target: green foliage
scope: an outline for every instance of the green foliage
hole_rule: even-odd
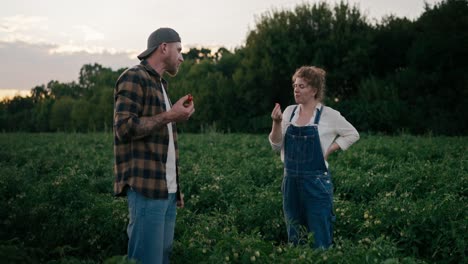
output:
[[[5,131],[29,131],[33,130],[33,127],[31,115],[32,115],[31,111],[34,107],[34,104],[32,98],[28,97],[15,96],[13,99],[8,99],[4,100],[1,104],[2,105],[0,115],[1,120],[0,124],[0,128]],[[11,120],[15,120],[15,122],[11,122]]]
[[[196,112],[191,121],[178,127],[183,131],[196,132],[211,130],[231,132],[266,133],[271,127],[270,113],[275,103],[280,103],[283,107],[294,103],[291,78],[295,70],[303,65],[314,65],[324,68],[327,72],[326,102],[337,109],[361,131],[384,132],[390,134],[398,133],[402,130],[416,134],[432,133],[440,135],[465,135],[468,131],[467,113],[468,97],[468,52],[466,48],[468,41],[468,0],[445,0],[431,6],[427,5],[420,17],[414,20],[388,16],[379,21],[369,21],[357,7],[342,1],[333,5],[323,2],[301,4],[290,10],[271,10],[260,15],[254,27],[247,35],[245,44],[232,52],[220,47],[215,53],[206,48],[192,48],[184,55],[185,61],[176,77],[170,79],[170,95],[172,102],[189,93],[193,94]],[[86,64],[80,69],[78,82],[62,83],[52,80],[48,84],[34,87],[31,91],[31,96],[24,99],[14,98],[0,103],[0,131],[108,131],[112,126],[113,89],[115,82],[124,69],[115,71],[97,64]]]
[[[178,210],[174,249],[172,259],[174,263],[385,263],[466,263],[466,224],[468,173],[466,137],[419,137],[404,135],[396,137],[362,135],[360,142],[347,151],[332,155],[329,160],[335,187],[335,246],[327,251],[313,250],[307,246],[292,247],[286,243],[287,238],[282,212],[282,198],[280,189],[283,169],[279,156],[271,151],[266,135],[206,133],[208,134],[180,134],[181,165],[180,169],[182,189],[185,195],[186,208]],[[5,134],[0,134],[0,231],[0,259],[8,263],[131,263],[125,258],[127,238],[126,229],[128,214],[126,200],[112,196],[113,171],[112,135],[108,133],[68,134]]]
[[[73,122],[74,129],[79,130],[82,128],[89,127],[89,117],[92,116],[91,109],[91,103],[86,100],[78,100],[74,102],[72,110],[70,114],[70,119],[75,121]]]
[[[56,101],[53,104],[49,121],[50,123],[50,128],[54,131],[72,131],[71,115],[74,107],[75,101],[68,97],[66,97]]]

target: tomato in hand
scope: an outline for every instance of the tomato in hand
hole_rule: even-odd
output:
[[[184,103],[184,106],[187,107],[193,100],[193,96],[190,94],[188,94],[188,98],[187,99]]]

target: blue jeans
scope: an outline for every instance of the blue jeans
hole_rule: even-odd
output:
[[[127,229],[127,233],[129,238],[128,245],[128,258],[137,261],[142,264],[156,264],[169,263],[169,259],[172,249],[176,216],[176,193],[170,193],[167,200],[157,200],[148,198],[130,189],[127,191],[128,200],[128,204],[130,219]]]
[[[314,175],[286,174],[283,180],[283,207],[287,229],[289,242],[295,244],[305,244],[308,233],[313,233],[314,239],[313,248],[328,248],[332,245],[333,235],[333,227],[332,225],[335,220],[332,209],[333,205],[333,186],[330,175],[326,172]]]

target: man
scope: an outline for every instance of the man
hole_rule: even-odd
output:
[[[114,191],[117,196],[127,196],[130,221],[127,228],[128,238],[128,258],[144,264],[168,263],[172,248],[176,214],[176,206],[183,207],[184,203],[179,186],[177,133],[175,123],[188,120],[195,110],[193,102],[189,101],[187,95],[179,99],[173,106],[167,95],[168,83],[162,77],[165,72],[172,76],[176,75],[179,67],[183,60],[181,52],[181,41],[177,32],[169,28],[159,28],[149,36],[146,50],[139,55],[140,64],[126,70],[117,81],[115,91],[114,126],[114,151],[115,161],[114,170],[115,174]]]

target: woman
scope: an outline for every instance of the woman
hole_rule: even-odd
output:
[[[327,248],[331,246],[333,233],[332,226],[335,217],[333,213],[333,187],[327,161],[330,154],[340,149],[344,151],[359,139],[359,135],[356,129],[337,111],[322,104],[325,90],[325,71],[319,68],[311,66],[303,66],[296,71],[292,78],[294,91],[294,97],[297,105],[288,106],[282,114],[280,105],[276,104],[271,115],[273,121],[272,130],[269,136],[270,143],[273,149],[281,152],[281,158],[284,163],[284,175],[282,188],[283,194],[283,206],[289,242],[295,244],[304,242],[303,235],[299,232],[304,229],[314,234],[314,248]]]

